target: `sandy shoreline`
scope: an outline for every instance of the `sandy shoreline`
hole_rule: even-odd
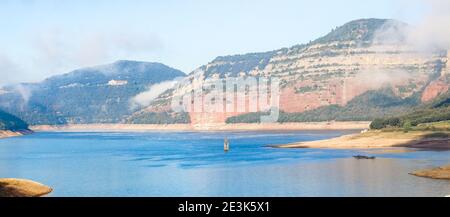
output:
[[[131,131],[129,132],[138,131],[264,131],[275,130],[279,131],[300,130],[359,130],[368,128],[370,122],[311,122],[307,123],[263,124],[217,124],[201,125],[179,124],[162,125],[150,124],[85,124],[63,125],[56,126],[52,125],[45,125],[31,126],[30,128],[34,131],[49,131],[72,132],[110,132]]]
[[[443,179],[450,180],[450,165],[446,165],[448,166],[445,166],[434,168],[416,171],[415,171],[409,174],[421,177],[437,179]]]
[[[442,132],[438,133],[434,132],[412,131],[407,133],[401,132],[392,132],[370,131],[369,132],[349,135],[342,136],[337,138],[315,141],[294,143],[290,144],[271,146],[278,148],[312,148],[335,149],[383,149],[396,147],[397,148],[403,147],[406,148],[429,149],[446,150],[450,150],[450,132]]]

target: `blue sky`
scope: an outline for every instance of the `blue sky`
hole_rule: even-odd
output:
[[[267,51],[307,42],[327,33],[333,28],[355,19],[364,18],[392,18],[415,24],[428,9],[422,0],[375,0],[371,1],[351,0],[275,0],[180,0],[148,1],[80,0],[76,1],[58,0],[0,0],[0,74],[2,78],[0,84],[22,81],[38,81],[50,75],[63,73],[81,67],[108,63],[120,59],[127,59],[160,62],[179,69],[187,73],[221,55],[240,54],[250,52]]]

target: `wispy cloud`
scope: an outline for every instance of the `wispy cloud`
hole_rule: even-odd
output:
[[[415,28],[413,28],[410,36],[410,40],[425,48],[429,48],[450,49],[450,1],[446,0],[422,0],[429,5],[430,9],[423,19],[419,22]]]
[[[151,86],[145,91],[140,93],[131,99],[130,103],[131,109],[134,109],[138,107],[145,107],[150,105],[153,100],[166,91],[172,88],[179,82],[184,78],[175,78],[174,80],[161,82],[162,83],[155,84]]]
[[[34,48],[37,55],[35,59],[35,64],[42,64],[49,67],[49,70],[62,70],[70,66],[85,66],[94,65],[108,61],[113,61],[119,59],[127,59],[131,56],[138,56],[141,54],[153,53],[162,49],[162,41],[156,35],[133,30],[90,32],[85,33],[80,36],[75,36],[73,32],[63,32],[53,29],[39,34],[34,40]]]
[[[377,43],[395,43],[402,41],[413,47],[418,51],[433,51],[450,49],[450,1],[446,0],[421,0],[428,7],[424,15],[420,21],[409,26],[403,25],[393,22],[386,23],[377,33],[375,38]],[[407,0],[406,3],[410,3]]]
[[[155,34],[144,31],[126,29],[120,30],[95,31],[81,32],[83,33],[63,31],[59,29],[49,29],[39,32],[28,38],[28,41],[31,45],[27,53],[31,54],[28,60],[23,57],[15,59],[4,50],[0,55],[0,85],[25,81],[29,81],[31,77],[39,77],[43,79],[48,76],[56,74],[64,73],[77,68],[102,64],[115,61],[119,59],[132,59],[142,57],[151,56],[163,50],[163,44],[159,37]]]

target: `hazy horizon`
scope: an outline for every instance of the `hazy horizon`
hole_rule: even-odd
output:
[[[2,78],[0,85],[21,82],[37,82],[53,75],[67,73],[75,69],[111,63],[118,60],[131,60],[151,62],[159,62],[182,71],[187,74],[218,56],[268,51],[305,43],[327,34],[332,29],[353,20],[367,18],[394,19],[414,24],[420,21],[429,8],[423,0],[406,1],[402,0],[361,2],[356,0],[348,0],[344,3],[324,0],[312,2],[304,1],[241,1],[211,2],[201,0],[188,2],[174,0],[161,2],[153,1],[110,1],[31,1],[8,1],[0,3],[1,25],[4,27],[0,36],[0,74]]]

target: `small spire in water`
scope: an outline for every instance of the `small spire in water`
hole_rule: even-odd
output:
[[[227,152],[229,151],[229,142],[227,138],[225,136],[224,143],[224,151]]]

